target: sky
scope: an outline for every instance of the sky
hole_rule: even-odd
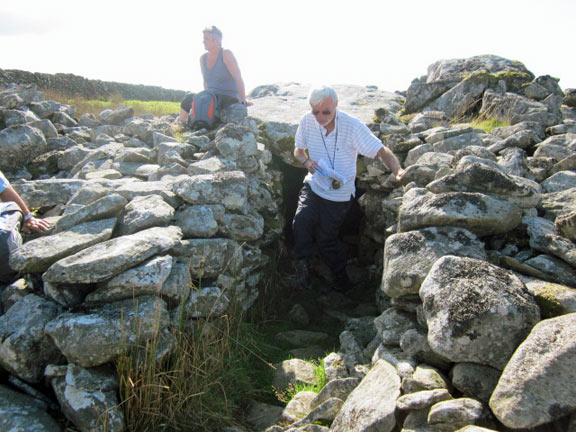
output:
[[[406,91],[412,80],[427,74],[427,67],[438,60],[462,58],[490,54],[521,62],[537,76],[548,75],[558,78],[561,89],[576,88],[576,64],[574,26],[576,19],[576,0],[485,0],[473,2],[462,0],[330,0],[293,0],[282,2],[271,0],[220,0],[164,1],[102,0],[95,2],[64,0],[28,0],[24,2],[4,0],[0,5],[0,69],[18,69],[32,72],[55,73],[70,73],[91,79],[158,86],[171,89],[197,91],[203,87],[198,58],[203,54],[202,29],[215,24],[223,33],[223,46],[232,51],[238,62],[248,92],[258,86],[282,82],[372,85],[387,91]]]

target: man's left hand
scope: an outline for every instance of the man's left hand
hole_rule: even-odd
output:
[[[32,217],[25,221],[22,226],[22,232],[29,233],[33,231],[38,232],[43,232],[48,230],[52,227],[48,221],[38,218]]]

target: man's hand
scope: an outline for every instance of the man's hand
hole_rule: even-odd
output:
[[[48,221],[35,217],[31,217],[23,223],[22,228],[22,232],[29,233],[33,231],[38,232],[43,232],[48,230],[52,227]]]
[[[406,172],[406,170],[402,168],[395,174],[395,177],[396,181],[400,182],[401,181],[403,177]]]

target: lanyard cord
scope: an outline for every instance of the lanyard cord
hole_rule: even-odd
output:
[[[331,160],[324,136],[322,132],[322,128],[320,125],[320,129],[319,129],[322,140],[323,143],[332,169],[335,170],[335,154],[337,146],[338,132],[338,125],[335,117],[336,128],[335,135],[335,141],[334,146],[333,157]]]

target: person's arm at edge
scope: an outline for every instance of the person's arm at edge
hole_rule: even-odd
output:
[[[395,177],[397,181],[401,181],[403,176],[405,172],[397,158],[391,150],[384,146],[378,151],[377,155],[387,167],[391,170]]]
[[[0,193],[0,200],[5,202],[8,201],[12,201],[16,203],[21,209],[25,219],[23,222],[22,227],[24,232],[33,231],[45,231],[50,229],[50,224],[48,221],[38,218],[34,217],[29,210],[23,199],[20,196],[13,188],[12,186],[7,186],[5,190]]]
[[[239,67],[237,62],[233,54],[230,50],[223,50],[223,60],[227,68],[235,82],[237,87],[240,98],[240,103],[248,105],[252,105],[252,102],[247,101],[245,91],[245,87]]]

